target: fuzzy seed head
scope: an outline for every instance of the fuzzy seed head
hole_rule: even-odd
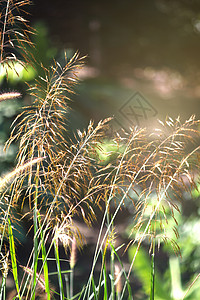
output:
[[[12,99],[15,99],[21,97],[21,94],[17,92],[10,92],[6,93],[0,94],[0,102]]]
[[[0,178],[0,192],[2,192],[9,182],[13,180],[13,178],[21,172],[23,171],[34,164],[37,163],[43,159],[41,158],[37,158],[35,159],[34,159],[22,165],[10,172],[2,178]]]
[[[116,293],[119,294],[121,294],[119,293],[123,290],[122,289],[121,274],[119,266],[116,264],[115,265],[115,279]]]
[[[73,237],[72,244],[72,246],[70,258],[70,268],[73,269],[74,269],[75,263],[76,265],[76,247],[77,249],[76,243],[76,239],[77,238]]]

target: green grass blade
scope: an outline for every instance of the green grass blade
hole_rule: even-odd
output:
[[[128,291],[128,300],[132,300],[133,298],[133,297],[130,284],[127,278],[126,273],[124,269],[123,263],[122,262],[115,249],[113,245],[110,242],[110,245],[114,253],[117,258],[117,259],[119,262],[123,271],[123,273],[125,280]],[[125,291],[125,288],[120,298],[121,300],[123,297],[123,295]]]
[[[106,266],[105,262],[103,268],[104,282],[104,300],[107,300],[108,298],[107,282],[107,274],[106,270]]]
[[[72,272],[69,270],[65,270],[61,271],[61,274],[66,274]],[[50,272],[48,275],[50,276],[59,274],[56,272]],[[61,260],[60,259],[60,261],[61,261]]]
[[[102,261],[101,270],[99,278],[99,282],[97,290],[98,292],[97,299],[99,299],[100,295],[101,287],[102,285],[103,271],[104,266],[105,262],[105,252],[103,253],[102,251]],[[92,277],[91,280],[93,277],[92,275]]]
[[[33,274],[32,289],[33,293],[31,299],[33,300],[35,299],[35,295],[37,280],[37,270],[39,253],[38,252],[38,210],[37,206],[38,190],[38,177],[36,177],[36,183],[35,185],[36,189],[34,193],[34,205],[33,216],[34,234],[34,240],[33,259]],[[38,171],[38,164],[37,166],[37,173]]]
[[[83,293],[85,289],[85,287],[84,285],[80,293],[76,295],[79,296],[78,300],[81,300],[82,298]]]
[[[94,297],[94,300],[95,300],[99,299],[97,297],[96,288],[93,276],[92,278],[92,285]]]
[[[50,300],[51,298],[50,290],[49,281],[48,267],[46,257],[46,251],[43,238],[42,237],[42,242],[41,246],[42,250],[42,258],[44,265],[44,272],[45,286],[45,290],[47,294],[47,300]],[[42,231],[41,234],[42,236]]]
[[[17,263],[16,259],[15,246],[13,234],[11,222],[9,218],[8,219],[8,227],[9,237],[10,251],[12,267],[12,270],[15,284],[19,299],[21,299],[19,292],[19,285],[18,278]]]
[[[151,261],[151,285],[150,300],[154,300],[155,283],[155,239],[153,242],[153,251],[151,255],[152,256]]]
[[[115,300],[115,289],[114,280],[115,282],[114,277],[114,252],[111,247],[110,265],[110,272],[111,288],[111,299],[114,300]]]
[[[37,228],[37,220],[35,216],[35,211],[34,214],[34,247],[33,252],[34,250],[33,255],[33,275],[32,290],[34,291],[33,294],[32,299],[34,300],[35,298],[35,292],[37,281],[37,273],[38,257],[39,255],[38,250],[38,245],[37,230],[38,226]]]
[[[64,291],[62,277],[61,269],[60,264],[59,254],[58,247],[56,241],[54,241],[54,248],[56,261],[58,273],[58,277],[60,292],[60,299],[63,300],[64,300],[65,296],[64,298]]]
[[[146,295],[150,295],[151,291],[150,289],[151,275],[149,271],[151,268],[151,260],[149,256],[146,252],[141,246],[140,249],[135,260],[134,265],[134,270],[135,274],[138,278],[142,284],[142,289]],[[170,290],[166,287],[164,279],[158,271],[159,270],[155,270],[155,296],[153,296],[157,299],[161,299],[164,300],[164,299],[168,300],[172,299],[170,295]],[[134,257],[137,246],[133,245],[131,247],[130,245],[128,252],[130,261]]]
[[[41,240],[42,257],[42,259],[44,266],[43,268],[44,272],[45,286],[45,290],[47,294],[47,300],[50,300],[51,298],[49,282],[49,274],[48,270],[47,257],[46,250],[44,242],[44,236],[42,228],[41,228],[40,232]],[[39,223],[40,225],[41,220],[39,212],[38,214],[39,219]]]

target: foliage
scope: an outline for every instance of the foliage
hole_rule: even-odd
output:
[[[61,299],[133,299],[130,283],[130,276],[138,255],[141,244],[146,240],[149,245],[149,251],[155,254],[155,244],[159,247],[162,241],[171,245],[175,252],[180,253],[176,240],[178,233],[175,211],[180,211],[178,204],[183,190],[189,192],[196,187],[195,175],[198,170],[198,155],[199,147],[196,141],[199,136],[197,128],[199,123],[193,116],[182,125],[179,117],[174,121],[169,118],[151,133],[146,129],[132,128],[130,133],[124,132],[113,137],[111,142],[106,140],[106,133],[110,119],[102,120],[96,125],[91,121],[85,131],[78,130],[69,142],[65,140],[66,130],[64,122],[68,108],[68,102],[78,80],[78,74],[84,60],[76,53],[69,61],[66,56],[63,66],[55,61],[50,69],[43,67],[44,77],[39,77],[35,84],[29,87],[29,93],[34,100],[32,104],[24,108],[15,121],[9,140],[5,143],[5,149],[9,148],[15,140],[19,143],[16,168],[0,178],[1,208],[1,241],[0,245],[2,277],[1,296],[6,299],[6,280],[9,268],[12,272],[16,290],[9,295],[9,299],[53,299],[57,297]],[[3,6],[2,15],[3,30],[1,34],[1,62],[6,68],[15,70],[16,62],[24,66],[30,62],[31,53],[22,52],[15,54],[16,49],[25,50],[25,43],[32,47],[28,34],[31,29],[23,17],[13,15],[19,12],[29,1],[9,1],[0,1]],[[73,284],[76,261],[75,256],[76,246],[80,248],[84,240],[75,223],[75,217],[82,218],[88,226],[96,219],[96,211],[99,207],[104,209],[89,277],[81,292],[75,295]],[[136,245],[128,271],[124,266],[119,254],[122,245],[116,247],[116,238],[115,219],[119,212],[128,202],[131,203],[134,216],[131,243]],[[33,247],[26,266],[19,268],[16,251],[17,243],[14,233],[17,220],[14,210],[30,219],[33,232]],[[69,271],[61,270],[61,244],[66,252],[70,250]],[[50,260],[53,251],[53,260],[57,269],[56,274],[59,287],[58,291],[51,283]],[[0,97],[0,103],[11,98],[16,98],[20,94],[14,93],[3,93]],[[152,258],[151,299],[154,299],[154,262]],[[170,235],[169,221],[173,224],[174,237]],[[21,33],[15,26],[20,21]],[[7,45],[11,45],[11,50],[6,51]],[[139,269],[143,274],[143,268],[140,264]],[[115,211],[110,213],[113,206]]]

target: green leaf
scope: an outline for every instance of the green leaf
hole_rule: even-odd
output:
[[[60,290],[60,299],[63,300],[64,300],[65,296],[64,298],[64,291],[62,277],[61,269],[60,264],[59,254],[58,247],[56,241],[54,241],[54,248],[56,261],[58,273],[58,278]]]
[[[19,299],[21,299],[19,292],[19,285],[18,278],[17,263],[16,259],[15,246],[13,234],[11,222],[9,218],[8,219],[8,225],[9,239],[10,251],[12,267],[12,270],[15,284]]]
[[[43,231],[41,228],[41,240],[42,256],[42,260],[44,264],[44,270],[45,286],[45,290],[47,294],[47,300],[50,300],[51,298],[49,283],[49,275],[48,270],[47,257],[44,241]],[[39,225],[41,220],[40,215],[39,214]]]
[[[107,280],[106,267],[105,262],[103,268],[104,282],[104,300],[107,300],[108,298],[107,284]]]
[[[141,247],[136,257],[134,264],[134,271],[141,282],[143,290],[144,291],[146,295],[150,295],[151,279],[151,259]],[[170,293],[170,291],[165,290],[164,280],[162,280],[161,275],[155,269],[155,295],[154,299],[157,300],[168,300],[172,299]],[[129,260],[130,258],[131,262],[135,254],[135,252],[137,248],[136,246],[131,246],[128,252],[129,256]]]

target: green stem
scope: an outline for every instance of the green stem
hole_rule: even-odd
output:
[[[8,219],[8,226],[9,236],[10,252],[12,267],[12,271],[16,288],[17,294],[18,294],[18,298],[21,300],[21,297],[19,291],[19,284],[18,277],[17,262],[15,248],[15,244],[13,234],[12,227],[10,219]]]
[[[54,247],[56,262],[58,274],[58,278],[60,291],[60,300],[64,300],[65,296],[64,298],[64,291],[62,277],[60,262],[59,253],[58,246],[56,241],[54,241]]]
[[[115,286],[114,282],[115,284],[114,271],[114,252],[111,246],[111,253],[110,262],[110,266],[111,282],[111,290],[112,300],[115,300]]]
[[[35,293],[37,281],[37,273],[38,255],[39,255],[38,250],[38,211],[37,206],[38,208],[38,191],[39,177],[38,179],[39,171],[39,164],[37,164],[37,172],[35,182],[34,202],[33,220],[34,230],[34,243],[33,262],[33,276],[32,289],[33,291],[32,298],[30,299],[34,300],[35,298]]]
[[[99,279],[98,290],[97,299],[99,299],[100,295],[101,285],[103,276],[105,261],[105,256],[106,252],[105,250],[102,254],[102,262],[100,275]]]
[[[154,300],[155,284],[155,237],[153,240],[153,247],[151,257],[152,255],[151,262],[151,287],[150,300]]]
[[[44,235],[43,230],[41,230],[40,234],[41,238],[41,242],[42,258],[44,271],[45,285],[45,290],[47,294],[47,300],[50,300],[51,298],[50,292],[49,279],[47,259],[47,255],[45,246],[45,242],[44,238],[45,234]],[[39,212],[38,214],[38,218],[40,227],[41,227],[41,218]]]

